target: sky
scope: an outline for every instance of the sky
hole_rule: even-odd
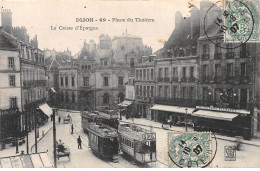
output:
[[[84,38],[87,42],[92,38],[97,44],[100,33],[107,34],[112,38],[115,36],[125,33],[127,27],[127,33],[142,37],[143,43],[153,48],[153,52],[163,47],[163,41],[167,41],[175,26],[175,12],[180,11],[183,16],[189,16],[188,2],[196,4],[193,0],[163,0],[141,1],[137,0],[133,1],[106,1],[74,0],[12,0],[3,0],[0,2],[3,9],[9,9],[12,11],[13,21],[13,27],[21,26],[25,26],[30,37],[31,38],[37,34],[40,49],[48,48],[49,49],[54,49],[58,51],[63,51],[67,48],[72,51],[72,55],[75,55],[83,46]],[[133,18],[145,18],[154,19],[154,22],[112,22],[112,18],[124,19]],[[98,27],[98,30],[90,31],[75,30],[75,26],[82,26],[87,27]],[[76,22],[76,18],[92,18],[99,20],[92,22]],[[59,26],[69,27],[73,27],[73,30],[59,30]],[[105,18],[106,22],[100,22],[99,18]],[[51,26],[56,28],[56,30],[51,30]]]

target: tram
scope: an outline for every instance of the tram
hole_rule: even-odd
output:
[[[118,124],[119,124],[118,120],[118,116],[98,111],[90,112],[86,111],[82,111],[81,114],[81,124],[82,128],[85,133],[88,133],[87,128],[87,126],[88,124],[93,122],[98,123],[102,123],[106,125],[111,126],[113,128],[118,129]]]
[[[94,153],[101,157],[108,158],[112,158],[114,162],[118,162],[118,145],[119,147],[118,138],[117,128],[118,126],[118,117],[116,116],[101,112],[82,112],[82,127],[84,131],[88,134],[89,144],[90,147]]]
[[[120,124],[118,129],[119,139],[119,144],[120,150],[122,150],[124,154],[126,153],[137,161],[141,163],[147,163],[156,162],[157,158],[156,157],[156,133],[142,128],[137,126],[133,124]]]

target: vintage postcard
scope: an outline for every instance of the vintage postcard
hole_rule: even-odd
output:
[[[0,168],[260,168],[260,0],[102,0],[2,0],[0,4],[1,10],[0,43]]]

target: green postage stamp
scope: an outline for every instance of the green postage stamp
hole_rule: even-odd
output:
[[[254,43],[259,42],[260,39],[259,34],[259,0],[224,0],[224,9],[223,14],[224,24],[225,25],[221,26],[220,32],[221,30],[224,34],[224,41],[227,43],[244,43],[248,42]]]
[[[211,136],[212,137],[210,132],[186,132],[180,133],[170,132],[172,133],[168,133],[168,149],[169,167],[205,167],[209,166],[213,158],[212,153],[212,146],[211,141],[212,143]]]

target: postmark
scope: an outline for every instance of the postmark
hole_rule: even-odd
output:
[[[169,167],[194,167],[194,168],[199,167],[206,167],[210,165],[216,154],[217,146],[216,139],[211,132],[186,132],[180,133],[170,132],[172,133],[168,133],[168,149],[169,163]],[[213,138],[214,140],[214,145],[212,142]]]
[[[227,161],[236,161],[236,147],[234,146],[225,146],[224,149],[224,160]]]
[[[253,42],[259,42],[260,38],[259,35],[259,12],[256,6],[254,5],[259,4],[259,0],[224,0],[222,4],[220,1],[218,1],[210,6],[207,11],[204,18],[204,29],[206,37],[214,44],[219,47],[226,49],[234,49],[239,47],[246,43]],[[219,37],[223,37],[220,40]],[[232,43],[232,46],[229,44]]]

